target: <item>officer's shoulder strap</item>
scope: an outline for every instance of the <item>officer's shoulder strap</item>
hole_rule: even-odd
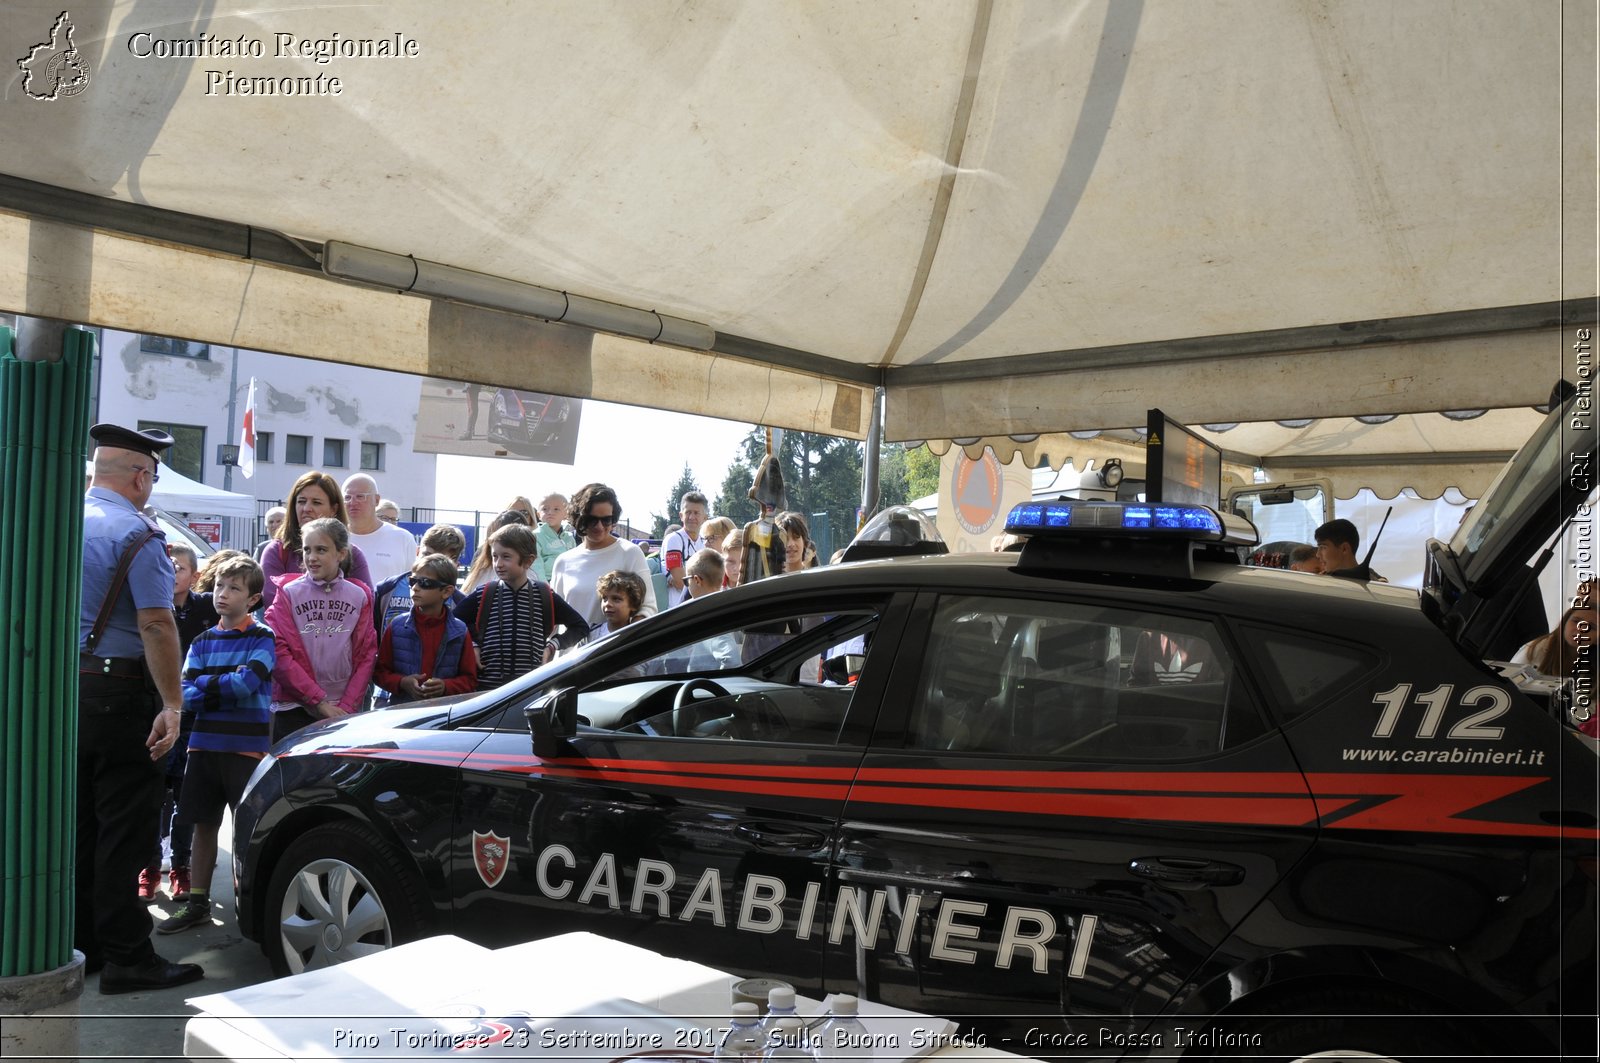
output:
[[[134,560],[141,549],[151,540],[163,536],[160,526],[146,514],[139,512],[146,525],[145,530],[134,538],[122,554],[91,631],[85,642],[85,650],[91,654],[100,640],[109,621],[117,599],[125,583]]]

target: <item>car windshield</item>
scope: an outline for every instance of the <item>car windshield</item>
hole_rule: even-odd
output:
[[[218,551],[217,547],[193,531],[188,525],[175,515],[161,509],[152,507],[155,519],[162,529],[169,544],[179,542],[186,543],[194,549],[201,560]]]

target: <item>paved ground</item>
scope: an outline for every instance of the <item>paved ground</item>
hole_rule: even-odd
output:
[[[166,936],[152,936],[158,952],[170,960],[200,963],[206,971],[203,981],[169,990],[106,996],[99,993],[99,975],[90,975],[78,1004],[79,1050],[82,1060],[183,1060],[183,1024],[197,1012],[185,1000],[271,979],[271,970],[258,945],[241,937],[233,913],[231,835],[225,823],[219,846],[219,863],[213,886],[213,924]],[[158,923],[178,906],[163,891],[149,909]],[[54,1010],[70,1022],[68,1007]]]

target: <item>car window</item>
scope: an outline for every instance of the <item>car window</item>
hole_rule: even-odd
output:
[[[1257,670],[1261,675],[1275,712],[1283,722],[1337,695],[1354,680],[1376,668],[1379,662],[1371,651],[1325,640],[1252,626],[1246,638],[1259,651],[1262,661]]]
[[[820,612],[813,607],[763,614],[752,622],[727,625],[636,662],[630,662],[578,692],[578,714],[589,733],[610,732],[636,737],[830,744],[837,741],[864,666],[865,653],[883,612],[879,606],[854,605],[838,611]]]
[[[929,643],[925,675],[907,734],[907,745],[915,748],[1001,754],[1129,761],[1163,761],[1203,756],[1264,734],[1265,723],[1236,676],[1234,663],[1218,630],[1210,622],[1131,609],[1054,602],[950,596],[940,599]]]

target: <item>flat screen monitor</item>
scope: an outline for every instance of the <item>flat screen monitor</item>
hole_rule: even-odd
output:
[[[1221,510],[1221,487],[1222,457],[1220,449],[1165,415],[1157,408],[1148,411],[1146,500],[1150,502],[1198,504]]]

